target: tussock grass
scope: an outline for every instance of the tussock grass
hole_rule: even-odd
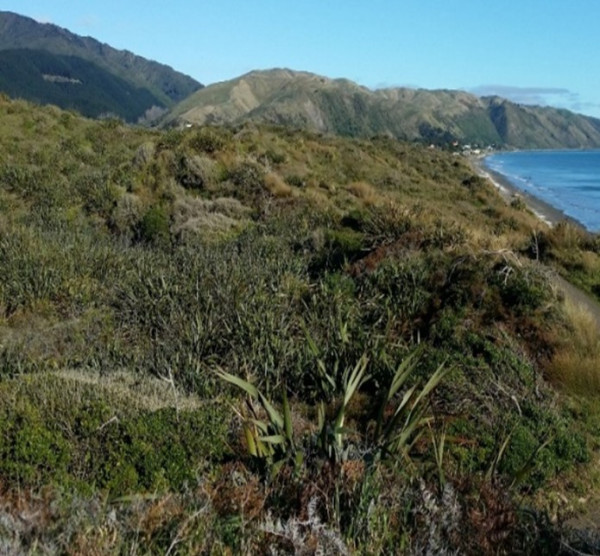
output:
[[[565,303],[565,311],[571,328],[571,332],[566,340],[561,342],[549,365],[549,375],[552,380],[558,383],[568,391],[581,395],[595,397],[600,393],[600,332],[596,321],[586,308],[568,299]]]
[[[293,195],[293,188],[285,182],[283,178],[278,174],[273,172],[269,172],[265,177],[265,184],[268,189],[273,196],[278,198],[285,197],[289,197]]]
[[[239,232],[249,224],[248,216],[251,210],[235,199],[227,198],[218,198],[213,200],[189,197],[180,197],[174,202],[171,226],[172,233],[184,239],[189,236],[200,235],[205,239],[222,237],[229,233]]]
[[[179,411],[189,411],[197,409],[205,405],[206,401],[198,396],[180,391],[173,380],[171,383],[169,377],[137,376],[129,371],[124,370],[107,373],[100,373],[92,369],[61,369],[57,371],[52,371],[39,378],[41,384],[48,383],[50,390],[56,383],[52,377],[60,378],[59,386],[69,397],[76,406],[81,398],[90,388],[98,392],[99,396],[107,400],[113,400],[123,407],[127,407],[133,411],[154,411],[170,408]]]
[[[373,186],[366,182],[362,181],[360,182],[352,182],[347,186],[347,190],[352,194],[358,198],[363,200],[367,204],[374,204],[377,200],[381,198],[381,195],[377,193]]]

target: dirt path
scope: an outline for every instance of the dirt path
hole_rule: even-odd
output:
[[[588,294],[570,283],[558,275],[554,275],[553,279],[559,289],[564,293],[566,298],[569,299],[576,304],[584,307],[594,319],[600,330],[600,304]]]
[[[575,532],[582,536],[582,538],[594,539],[593,544],[595,548],[600,548],[600,502],[593,494],[591,498],[580,498],[581,506],[573,517],[567,520],[566,525]],[[567,281],[555,273],[553,280],[556,285],[564,294],[565,298],[576,304],[584,307],[593,318],[600,330],[600,304],[588,294]],[[563,542],[563,548],[566,554],[584,554],[572,549],[568,544]]]

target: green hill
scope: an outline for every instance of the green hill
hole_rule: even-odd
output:
[[[149,106],[154,106],[159,101],[146,89],[136,89],[130,83],[79,57],[54,55],[44,51],[22,49],[0,51],[0,90],[13,97],[20,97],[41,104],[53,104],[63,108],[75,110],[88,117],[96,117],[107,115],[120,117],[127,121],[136,121],[144,116]]]
[[[501,136],[505,144],[519,148],[596,148],[600,146],[600,120],[576,114],[567,110],[547,107],[535,107],[518,105],[497,97],[483,98],[487,104],[487,111],[491,120]]]
[[[9,12],[0,12],[0,53],[2,57],[3,90],[11,95],[46,103],[55,103],[62,107],[79,109],[86,114],[94,114],[99,111],[120,115],[132,121],[154,107],[163,108],[171,106],[203,86],[197,81],[162,64],[142,58],[127,51],[117,50],[90,37],[81,37],[55,25],[39,23],[32,19]],[[40,70],[50,76],[53,71],[58,79],[40,84]],[[82,87],[69,87],[81,81]],[[67,74],[70,81],[59,80]],[[44,72],[43,67],[48,65],[50,73]],[[70,93],[77,99],[69,102]]]
[[[583,311],[567,302],[551,278],[556,270],[598,293],[599,239],[565,222],[551,230],[517,201],[509,203],[460,156],[391,138],[353,139],[256,124],[158,131],[128,126],[114,119],[98,121],[0,96],[0,553],[133,554],[262,554],[311,550],[327,554],[459,553],[464,554],[557,554],[567,545],[581,553],[597,553],[597,527],[565,518],[592,511],[600,498],[598,428],[600,421],[600,336]]]
[[[252,121],[290,126],[314,131],[360,137],[384,135],[400,139],[446,144],[453,141],[483,145],[499,145],[519,148],[600,147],[600,121],[563,110],[518,105],[499,98],[479,98],[464,92],[443,90],[433,91],[401,88],[371,91],[347,80],[334,80],[308,73],[276,69],[265,71],[255,71],[235,79],[210,86],[195,93],[175,107],[165,119],[165,125],[173,125],[179,122],[202,124],[238,123]]]

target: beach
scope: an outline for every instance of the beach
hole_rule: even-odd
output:
[[[583,224],[550,204],[522,190],[515,186],[503,175],[488,168],[485,163],[485,158],[480,157],[471,159],[471,163],[477,174],[491,181],[496,187],[505,200],[509,202],[516,197],[521,198],[530,210],[541,220],[551,227],[562,221],[567,221],[574,225],[586,229]]]
[[[517,196],[522,199],[528,208],[542,221],[551,227],[562,221],[566,221],[585,230],[585,226],[581,223],[548,203],[516,187],[503,175],[488,168],[485,164],[484,158],[471,158],[473,169],[481,176],[492,182],[508,204]],[[584,308],[600,328],[600,305],[596,299],[572,284],[556,273],[552,276],[554,282],[567,298],[580,307]]]

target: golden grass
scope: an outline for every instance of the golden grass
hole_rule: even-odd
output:
[[[600,332],[594,318],[584,306],[567,300],[565,304],[565,311],[572,328],[572,332],[567,340],[562,343],[549,364],[548,372],[552,381],[558,383],[571,392],[583,395],[594,396],[600,393]]]
[[[362,200],[367,204],[375,204],[379,197],[380,197],[380,193],[370,184],[363,181],[355,182],[348,184],[346,188],[352,195]]]
[[[59,390],[65,395],[69,396],[74,402],[82,396],[84,392],[92,388],[102,397],[107,400],[117,400],[130,409],[140,411],[155,411],[166,408],[174,408],[185,411],[197,409],[204,403],[201,399],[194,395],[181,393],[169,380],[145,376],[141,377],[127,371],[116,371],[107,374],[103,374],[90,370],[63,369],[43,375],[39,375],[38,381],[41,385],[45,384],[49,390],[56,389],[59,384]],[[59,379],[58,383],[53,377]]]
[[[289,197],[293,195],[293,188],[284,181],[282,177],[278,174],[273,172],[269,172],[264,178],[265,184],[270,193],[274,196],[280,198],[285,197]]]
[[[587,238],[588,234],[585,230],[568,222],[564,221],[554,226],[549,234],[551,243],[556,247],[569,250],[578,249],[584,244]]]
[[[600,256],[594,252],[588,251],[581,251],[581,264],[584,272],[591,275],[596,275],[600,274]]]
[[[220,198],[209,200],[185,196],[177,199],[173,204],[172,225],[172,231],[176,234],[183,234],[182,237],[191,234],[201,234],[204,238],[216,236],[243,228],[247,223],[249,209],[234,198]]]

